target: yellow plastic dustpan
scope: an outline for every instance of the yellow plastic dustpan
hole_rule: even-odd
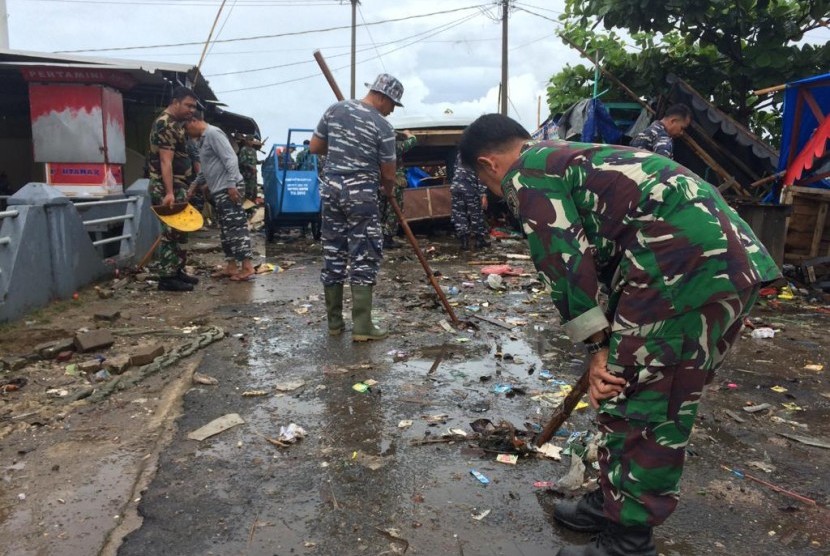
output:
[[[184,232],[191,232],[196,231],[202,228],[204,224],[204,220],[202,214],[194,207],[188,203],[175,203],[172,207],[168,207],[160,205],[152,206],[153,210],[160,220],[173,229]]]

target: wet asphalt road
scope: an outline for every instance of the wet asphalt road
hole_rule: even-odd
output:
[[[510,332],[483,323],[480,332],[447,333],[439,327],[440,309],[405,308],[404,290],[426,291],[424,284],[395,285],[396,276],[419,276],[416,263],[401,260],[383,273],[388,285],[378,297],[378,315],[394,331],[387,341],[353,345],[348,334],[334,338],[327,336],[317,258],[297,255],[298,265],[285,273],[268,275],[230,294],[212,320],[226,329],[230,337],[207,348],[198,372],[218,378],[219,386],[194,386],[186,395],[175,439],[161,457],[158,474],[139,505],[144,525],[125,539],[119,555],[278,555],[301,554],[550,555],[567,542],[586,542],[588,537],[560,530],[549,515],[556,496],[533,486],[533,482],[555,480],[567,472],[568,456],[560,462],[525,457],[515,466],[501,464],[470,441],[412,446],[409,441],[438,437],[450,427],[472,432],[468,423],[485,416],[495,422],[504,418],[520,428],[524,422],[543,422],[551,410],[526,396],[507,397],[491,391],[496,382],[514,383],[532,390],[546,387],[538,376],[541,369],[550,369],[556,378],[573,384],[582,369],[581,353],[562,337],[554,316]],[[799,532],[793,552],[762,534],[777,525],[776,501],[765,501],[763,516],[758,507],[741,507],[732,500],[705,498],[700,489],[724,474],[701,454],[732,450],[737,440],[723,437],[721,445],[692,446],[680,509],[658,533],[658,544],[663,554],[822,554],[822,548],[809,548],[809,531]],[[240,413],[246,423],[201,442],[186,439],[189,432],[226,413]],[[306,428],[309,437],[288,448],[276,448],[266,440],[291,422]],[[503,295],[498,302],[513,315],[552,308],[543,300],[528,306],[528,295]],[[574,430],[590,429],[593,412],[587,410],[576,413],[567,425]],[[275,387],[298,378],[306,383],[295,391],[273,395]],[[378,381],[368,393],[356,392],[351,386],[368,378]],[[469,474],[475,468],[492,481],[485,487]],[[243,391],[268,390],[268,397],[242,397]],[[433,373],[428,373],[440,352],[444,358]],[[398,428],[400,420],[414,421],[410,428]],[[481,299],[493,297],[484,287]],[[457,269],[445,266],[445,276]]]

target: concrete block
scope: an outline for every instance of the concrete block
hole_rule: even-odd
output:
[[[64,338],[64,339],[40,344],[35,347],[35,352],[45,359],[53,359],[60,353],[66,351],[71,351],[75,349],[74,340],[73,338]]]
[[[164,346],[160,344],[150,344],[146,345],[140,346],[131,354],[130,361],[131,366],[142,366],[150,363],[157,357],[164,354]]]
[[[116,355],[116,356],[107,358],[104,362],[103,366],[112,374],[121,374],[130,367],[130,357],[126,355]]]
[[[90,360],[79,363],[77,367],[78,371],[85,373],[94,373],[98,371],[102,368],[102,363],[97,359]]]
[[[2,359],[0,362],[2,362],[2,367],[7,371],[17,371],[21,369],[26,366],[27,360],[24,358],[10,356]]]
[[[103,321],[107,321],[111,322],[117,320],[120,316],[120,310],[113,308],[107,308],[95,312],[94,317],[95,320]]]
[[[86,352],[108,348],[113,345],[115,340],[111,332],[107,329],[96,329],[91,331],[76,334],[74,340],[75,345],[80,352]]]

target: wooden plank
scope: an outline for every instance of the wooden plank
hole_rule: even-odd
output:
[[[812,240],[810,250],[810,255],[814,257],[818,255],[821,242],[827,218],[828,207],[828,203],[825,202],[820,205],[818,214]]]
[[[830,189],[826,189],[811,187],[792,186],[788,188],[792,193],[794,197],[803,196],[805,195],[818,197],[822,197],[830,199]]]

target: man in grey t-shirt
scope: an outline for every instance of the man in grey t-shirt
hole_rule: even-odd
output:
[[[228,138],[222,130],[206,123],[198,114],[184,124],[187,135],[198,141],[201,171],[194,183],[195,187],[206,184],[215,207],[220,227],[221,242],[227,264],[223,270],[214,274],[214,277],[228,277],[233,281],[241,281],[251,279],[255,274],[252,261],[251,241],[245,213],[241,205],[243,197],[240,191],[245,192],[245,181],[240,171],[237,156],[232,147]]]
[[[375,326],[371,321],[372,293],[382,258],[382,234],[378,212],[377,192],[380,185],[388,196],[394,188],[396,167],[395,134],[392,125],[385,119],[400,103],[404,86],[390,74],[380,74],[363,99],[341,101],[328,108],[318,124],[310,143],[310,153],[327,156],[321,181],[322,213],[322,239],[324,254],[324,266],[321,276],[325,291],[329,333],[335,335],[340,334],[344,327],[342,316],[343,285],[349,278],[353,299],[353,341],[379,340],[387,337],[387,331]]]

